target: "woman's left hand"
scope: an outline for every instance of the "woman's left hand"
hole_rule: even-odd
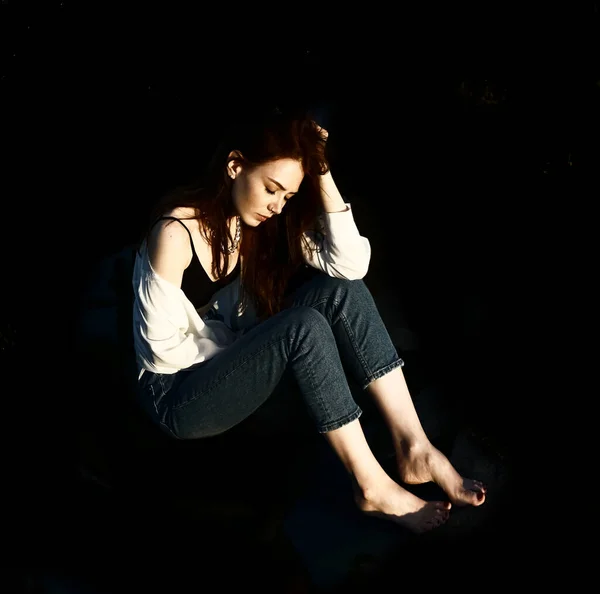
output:
[[[328,160],[325,154],[325,148],[329,133],[326,129],[319,125],[313,120],[313,124],[315,125],[316,129],[319,134],[321,138],[321,143],[319,143],[320,147],[319,146],[319,151],[323,160],[326,164],[326,169],[321,171],[321,176],[327,171],[329,171],[329,165]]]
[[[319,125],[313,120],[313,122],[315,125],[317,130],[321,135],[324,142],[326,142],[328,138],[328,134],[329,134],[327,130]]]

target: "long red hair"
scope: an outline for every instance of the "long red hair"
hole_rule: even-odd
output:
[[[152,212],[152,222],[177,207],[192,207],[196,213],[192,218],[201,220],[200,228],[212,251],[212,275],[220,279],[225,277],[229,268],[229,255],[220,248],[233,242],[226,220],[235,215],[231,191],[233,181],[227,173],[227,164],[236,157],[230,157],[231,151],[238,151],[242,156],[242,164],[250,168],[283,158],[291,158],[301,162],[305,174],[296,197],[288,202],[280,215],[272,217],[257,227],[243,225],[240,252],[243,262],[241,269],[242,304],[252,301],[259,319],[264,320],[280,311],[290,278],[303,266],[302,241],[310,249],[302,233],[313,229],[319,238],[320,232],[315,223],[321,211],[319,176],[327,173],[329,167],[325,154],[325,140],[307,110],[280,111],[276,108],[239,113],[230,122],[204,172],[192,183],[174,188],[159,200]]]

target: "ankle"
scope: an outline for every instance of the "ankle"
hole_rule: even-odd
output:
[[[396,451],[404,458],[408,459],[423,456],[430,450],[432,446],[428,439],[424,436],[408,436],[396,437],[395,442]]]
[[[383,473],[383,475],[378,479],[358,481],[355,476],[352,476],[352,485],[355,496],[366,502],[375,503],[381,496],[382,488],[387,482],[392,480],[387,474]]]

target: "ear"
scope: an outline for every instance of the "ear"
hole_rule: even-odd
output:
[[[227,167],[227,173],[233,180],[240,174],[242,170],[242,166],[243,156],[239,151],[235,150],[229,153]]]

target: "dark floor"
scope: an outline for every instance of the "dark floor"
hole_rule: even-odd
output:
[[[437,551],[448,563],[461,547],[475,547],[469,556],[481,572],[499,544],[515,538],[517,490],[515,485],[514,444],[506,431],[507,411],[497,404],[490,410],[489,401],[500,402],[499,388],[480,370],[473,381],[457,388],[422,352],[415,334],[398,323],[396,310],[388,306],[391,296],[380,292],[380,312],[405,360],[405,373],[426,432],[462,474],[482,480],[489,488],[488,502],[480,509],[457,510],[437,535],[415,539],[395,525],[361,516],[353,506],[349,482],[340,464],[319,437],[308,432],[293,439],[281,434],[259,440],[250,427],[227,441],[214,441],[208,450],[166,441],[131,408],[122,405],[114,412],[108,400],[125,402],[130,395],[116,377],[111,389],[106,384],[86,385],[81,394],[87,401],[72,418],[79,418],[83,430],[68,434],[77,441],[57,451],[72,458],[42,468],[44,499],[33,498],[31,516],[38,537],[28,545],[31,570],[46,592],[117,592],[152,587],[175,592],[184,591],[202,570],[202,579],[220,583],[222,587],[257,586],[266,592],[321,592],[364,588],[392,577],[399,562],[417,564],[425,552]],[[394,476],[392,451],[386,431],[371,403],[350,384],[364,411],[362,422],[372,448],[390,475]],[[407,487],[427,500],[443,496],[436,487]],[[104,346],[94,352],[95,360],[109,362],[111,353]],[[487,555],[479,559],[474,542],[486,542]],[[462,365],[475,365],[462,355]],[[196,465],[202,472],[189,472]]]

